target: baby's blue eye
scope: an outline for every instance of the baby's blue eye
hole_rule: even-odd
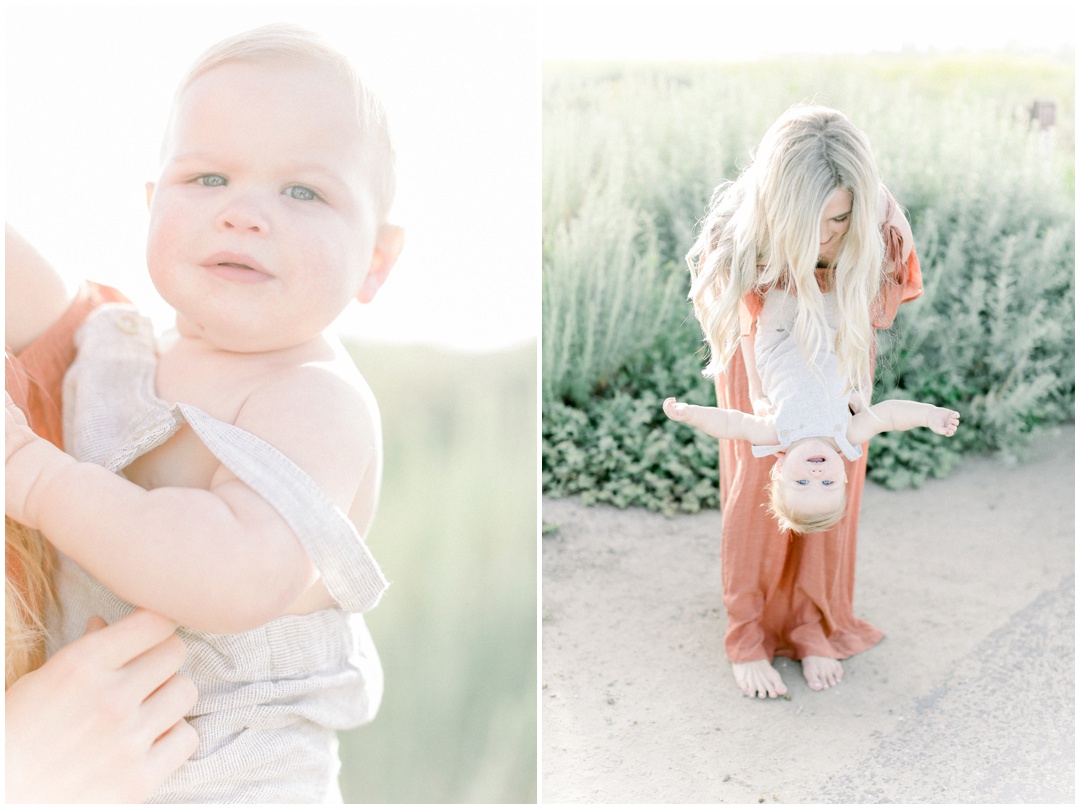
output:
[[[829,480],[825,480],[821,482],[823,483],[823,485],[827,487],[833,485],[833,481]]]
[[[196,182],[199,184],[210,187],[219,187],[227,185],[227,180],[223,176],[215,174],[207,174],[196,178]]]
[[[805,486],[809,484],[808,480],[803,479],[801,480],[797,480],[796,482],[800,485]]]
[[[295,199],[305,201],[309,201],[317,199],[317,194],[312,190],[306,187],[298,185],[293,185],[286,188],[283,193]]]

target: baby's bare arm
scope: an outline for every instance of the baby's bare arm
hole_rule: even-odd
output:
[[[318,574],[296,536],[274,507],[222,467],[215,475],[209,490],[174,487],[144,489],[93,464],[79,463],[42,439],[8,441],[7,480],[7,514],[42,531],[60,548],[125,600],[169,616],[183,624],[211,632],[235,632],[254,628],[280,615],[315,582]],[[359,423],[354,400],[309,374],[301,387],[283,379],[250,396],[236,424],[265,439],[307,472],[334,503],[348,512],[366,465],[375,460],[371,429]]]
[[[752,415],[738,410],[713,407],[691,405],[678,402],[673,398],[668,398],[663,404],[664,413],[673,420],[682,422],[702,430],[715,438],[745,440],[757,444],[776,443],[777,437],[770,418]]]
[[[903,400],[886,400],[861,411],[852,417],[848,438],[852,444],[862,444],[873,436],[886,431],[905,431],[920,427],[926,427],[939,434],[951,437],[956,431],[960,417],[959,412],[925,403]]]

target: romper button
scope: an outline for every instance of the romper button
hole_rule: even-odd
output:
[[[841,428],[841,424],[838,424],[834,425],[833,430],[835,432],[839,432]]]
[[[138,318],[132,314],[123,314],[118,317],[116,322],[119,329],[129,334],[138,334],[140,330],[140,326]]]
[[[786,429],[785,429],[781,431],[781,436],[785,438],[789,436],[790,431]]]

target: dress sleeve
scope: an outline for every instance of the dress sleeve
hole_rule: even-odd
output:
[[[739,318],[741,335],[745,337],[750,335],[754,328],[754,325],[763,308],[764,298],[758,291],[751,291],[741,298],[739,304]]]
[[[110,302],[128,302],[116,289],[86,281],[82,286],[63,315],[39,337],[18,355],[6,352],[6,388],[15,403],[26,413],[30,425],[37,434],[62,448],[63,444],[61,404],[61,394],[64,376],[75,357],[74,335],[89,314],[103,304]]]
[[[915,247],[911,244],[908,256],[904,256],[904,242],[901,229],[897,223],[900,218],[906,223],[903,212],[889,193],[887,213],[882,228],[885,245],[886,264],[890,269],[871,313],[871,325],[877,329],[889,328],[894,321],[900,304],[919,298],[923,291],[921,268]]]

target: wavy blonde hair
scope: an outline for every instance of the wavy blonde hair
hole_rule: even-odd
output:
[[[57,603],[53,582],[55,562],[52,550],[39,533],[11,520],[5,518],[5,652],[5,690],[21,677],[44,663],[46,651],[45,616]]]
[[[721,374],[740,343],[739,301],[748,293],[783,286],[796,294],[799,302],[793,335],[808,360],[827,348],[824,300],[817,279],[820,223],[827,204],[838,189],[848,190],[853,197],[850,224],[841,241],[833,269],[826,274],[826,286],[836,291],[840,319],[834,344],[841,371],[848,386],[868,399],[869,369],[875,343],[870,314],[884,279],[885,244],[882,236],[879,205],[883,190],[868,139],[841,112],[821,106],[797,105],[786,112],[767,130],[750,164],[735,181],[722,184],[715,191],[697,239],[687,256],[692,280],[690,296],[711,351],[706,376]]]

